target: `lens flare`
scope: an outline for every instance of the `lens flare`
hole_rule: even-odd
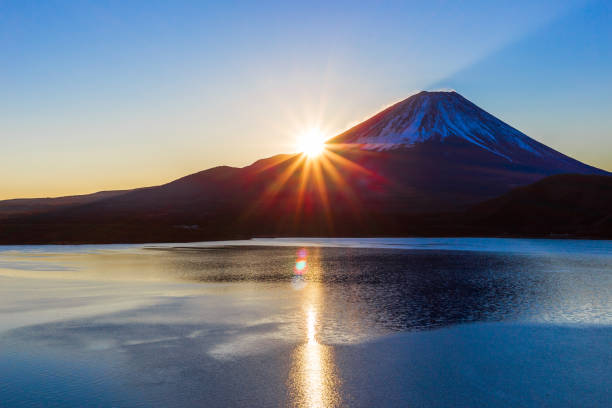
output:
[[[298,258],[296,261],[294,270],[294,274],[297,275],[301,276],[306,272],[307,268],[307,262],[306,258],[307,256],[307,252],[305,248],[301,248],[303,249],[298,250]]]
[[[304,273],[306,272],[308,264],[307,263],[307,252],[305,248],[302,248],[297,251],[297,259],[295,263],[294,270],[294,274],[292,280],[292,287],[297,290],[303,289],[306,284],[304,277]]]

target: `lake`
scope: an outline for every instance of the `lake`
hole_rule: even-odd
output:
[[[277,407],[417,407],[609,407],[612,378],[612,241],[460,238],[334,239],[296,238],[178,244],[55,246],[0,246],[0,407]]]

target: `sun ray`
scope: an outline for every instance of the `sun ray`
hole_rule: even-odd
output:
[[[259,166],[254,170],[258,173],[260,173],[280,165],[285,162],[290,160],[296,156],[293,154],[287,154],[283,155],[279,155],[265,160],[266,164]]]
[[[313,161],[313,167],[314,179],[316,184],[316,188],[319,194],[325,215],[327,225],[330,231],[333,231],[333,222],[327,189],[325,181],[322,173],[320,160],[315,160],[317,161]]]
[[[286,183],[289,179],[306,160],[304,156],[300,156],[297,160],[281,173],[279,177],[271,183],[264,193],[264,195],[275,195]]]
[[[300,183],[298,189],[298,196],[296,202],[296,208],[294,216],[294,227],[297,227],[301,218],[302,214],[304,210],[304,199],[305,191],[308,187],[308,182],[312,165],[312,160],[305,160],[300,179]]]
[[[276,196],[281,189],[285,186],[287,182],[298,170],[300,166],[303,166],[306,159],[302,154],[297,157],[294,155],[288,159],[295,158],[294,162],[292,163],[277,176],[273,179],[267,187],[242,215],[239,221],[243,221],[252,215],[258,210],[262,210],[268,208],[275,202]],[[286,160],[277,163],[278,166],[286,161]]]
[[[361,173],[369,175],[374,175],[374,173],[370,170],[344,157],[332,151],[331,148],[326,149],[326,153],[330,160],[336,162],[339,166],[343,166],[355,171],[361,172]]]
[[[349,201],[349,208],[357,220],[361,220],[361,204],[357,196],[351,187],[333,164],[328,157],[329,152],[325,151],[319,160],[324,171],[331,179],[334,184],[342,187],[340,190],[341,194]]]

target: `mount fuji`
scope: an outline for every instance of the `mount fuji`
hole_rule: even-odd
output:
[[[181,241],[262,236],[304,236],[440,235],[477,233],[470,227],[476,224],[485,235],[502,234],[509,227],[502,222],[507,208],[513,207],[512,219],[517,223],[535,217],[543,221],[558,196],[578,194],[588,185],[595,186],[584,192],[584,199],[567,200],[566,210],[573,214],[589,213],[591,207],[598,209],[597,217],[581,217],[568,228],[598,236],[609,234],[612,203],[598,203],[600,197],[609,197],[610,174],[569,157],[531,138],[485,111],[455,92],[424,92],[409,97],[329,140],[326,153],[317,159],[308,159],[302,154],[280,155],[260,160],[243,168],[220,166],[193,174],[163,185],[128,191],[53,201],[54,206],[33,200],[21,200],[18,213],[13,202],[0,202],[0,243],[72,243]],[[551,176],[570,173],[588,178],[568,178],[566,188],[560,179],[536,184],[533,188],[486,205],[481,204]],[[539,222],[542,230],[533,230],[535,223],[516,229],[522,234],[549,235],[551,223]],[[474,208],[486,208],[490,217],[483,222]],[[527,217],[519,215],[528,208],[538,212]],[[528,202],[542,197],[543,206]],[[582,208],[588,201],[594,205]]]
[[[435,143],[448,144],[467,143],[506,160],[511,163],[541,166],[548,171],[563,170],[570,172],[589,173],[597,170],[560,153],[531,138],[480,108],[454,91],[442,91],[432,92],[422,91],[386,109],[367,120],[332,139],[332,143],[341,143],[349,145],[357,145],[363,149],[380,151],[410,147],[424,143]]]

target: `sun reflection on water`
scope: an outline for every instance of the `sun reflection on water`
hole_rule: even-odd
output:
[[[316,330],[315,323],[316,325],[316,312],[311,304],[307,311],[307,343],[312,344],[317,343],[315,338]]]
[[[341,405],[338,389],[339,381],[335,367],[332,348],[319,343],[317,330],[321,323],[318,316],[322,298],[322,291],[320,284],[312,282],[309,286],[304,286],[302,291],[305,322],[305,343],[298,346],[294,352],[290,383],[290,389],[295,405],[299,407],[311,408],[328,407],[335,407]],[[303,272],[310,263],[306,260],[307,254],[306,249],[301,249],[298,253],[298,259],[296,266],[303,264],[303,268],[296,267],[295,273],[300,279],[304,279]],[[312,268],[308,268],[309,275],[320,271]]]

